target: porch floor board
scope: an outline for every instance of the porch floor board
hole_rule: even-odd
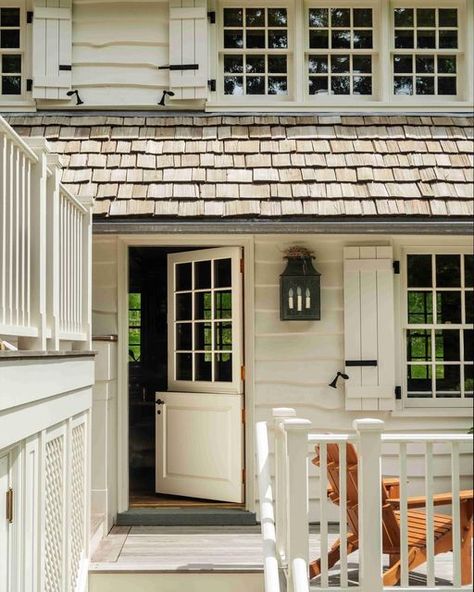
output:
[[[140,572],[261,572],[263,568],[262,540],[259,525],[254,526],[171,527],[151,526],[137,526],[133,527],[115,526],[107,537],[103,539],[93,556],[89,568],[91,573]],[[452,553],[438,555],[435,559],[436,585],[449,585],[452,580]],[[310,558],[319,558],[320,538],[317,527],[310,527]],[[358,577],[358,552],[350,555],[348,559],[349,579],[355,584]],[[426,583],[426,571],[424,565],[410,576],[410,585],[421,586]],[[330,583],[337,586],[339,579],[339,570],[337,565],[330,572]],[[331,527],[329,537],[330,545],[337,539],[336,528]],[[311,584],[311,589],[317,590],[319,586],[317,580]]]

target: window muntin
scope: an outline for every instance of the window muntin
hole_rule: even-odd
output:
[[[288,11],[286,7],[272,7],[259,8],[247,7],[223,7],[222,51],[223,95],[243,96],[288,95],[289,30]]]
[[[0,71],[1,75],[0,96],[8,98],[17,97],[22,94],[22,79],[23,63],[22,40],[21,21],[22,15],[20,7],[0,7]]]
[[[308,23],[308,95],[373,95],[373,89],[374,13],[371,7],[347,7],[341,8],[335,7],[310,7],[307,12]]]
[[[466,254],[414,254],[407,254],[406,332],[406,353],[407,375],[406,388],[408,400],[419,399],[441,400],[446,399],[468,399],[473,397],[474,383],[474,301],[473,278],[474,256]]]
[[[458,94],[459,46],[459,12],[457,7],[405,7],[393,9],[393,53],[392,57],[393,79],[393,94],[399,96],[437,96],[454,96]]]
[[[233,343],[234,323],[232,291],[232,259],[226,257],[199,261],[179,263],[175,264],[174,317],[174,331],[175,381],[186,381],[218,383],[230,383],[234,380],[233,371]]]

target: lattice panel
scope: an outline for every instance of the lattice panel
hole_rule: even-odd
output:
[[[45,531],[44,554],[44,592],[61,592],[63,579],[63,534],[64,498],[63,468],[64,460],[64,436],[60,435],[46,443],[45,456]]]
[[[71,451],[71,510],[70,539],[71,543],[70,548],[70,588],[71,592],[75,592],[80,566],[81,555],[85,546],[84,534],[85,530],[85,457],[86,453],[85,438],[85,424],[82,423],[73,428],[72,432]]]

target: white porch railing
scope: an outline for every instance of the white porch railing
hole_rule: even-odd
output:
[[[268,472],[268,443],[264,444],[265,422],[258,423],[257,433],[260,503],[265,549],[266,592],[280,592],[274,583],[277,570],[287,573],[287,592],[332,591],[380,592],[384,590],[398,590],[402,592],[463,591],[469,578],[472,529],[462,531],[462,517],[469,494],[461,492],[463,454],[469,461],[463,472],[471,473],[473,436],[468,434],[384,434],[384,422],[373,419],[355,420],[352,434],[332,434],[312,433],[310,421],[296,418],[292,409],[274,409],[273,446],[275,454],[275,483],[273,491]],[[435,554],[435,543],[439,548],[440,524],[434,510],[435,506],[443,505],[442,511],[450,524],[452,535],[445,534],[446,553],[439,562]],[[442,488],[451,495],[435,495],[433,462],[438,454],[441,463],[448,466],[448,485]],[[311,535],[312,546],[320,547],[310,555],[308,510],[310,498],[319,498],[319,535]],[[398,535],[399,555],[390,554],[390,566],[383,560],[390,534],[390,520]],[[318,455],[317,466],[313,469],[319,476],[318,492],[310,492],[308,476],[308,449],[312,458]],[[418,537],[427,538],[422,560],[412,569],[417,552],[413,547],[413,520]],[[412,498],[410,474],[421,480],[423,496]],[[395,455],[396,461],[385,472],[381,468]],[[320,559],[312,571],[313,579],[309,580],[310,562]],[[391,477],[382,486],[383,473]]]
[[[0,116],[0,338],[17,340],[18,349],[54,350],[63,349],[61,342],[72,342],[72,349],[90,349],[91,235],[91,201],[75,198],[60,184],[60,170],[58,157],[51,154],[47,142],[41,138],[21,139]]]

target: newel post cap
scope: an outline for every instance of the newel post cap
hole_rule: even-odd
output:
[[[293,417],[290,417],[284,420],[284,424],[285,430],[290,431],[297,431],[299,430],[308,431],[313,423],[309,419],[305,419]]]
[[[357,419],[353,421],[353,427],[356,431],[361,432],[383,432],[385,423],[383,420],[371,418],[365,418],[361,419]]]
[[[272,410],[272,414],[273,418],[277,419],[278,418],[284,418],[295,417],[296,413],[295,409],[291,408],[284,407],[280,407],[278,408],[273,408]]]

